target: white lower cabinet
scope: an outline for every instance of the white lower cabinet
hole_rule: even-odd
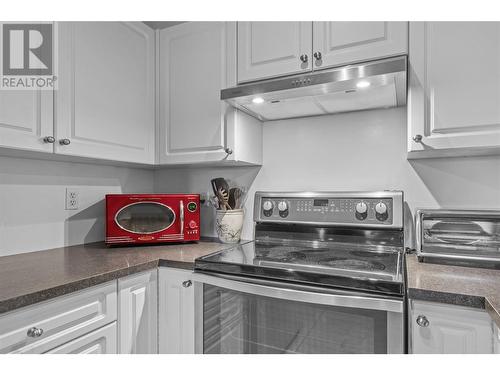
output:
[[[194,306],[195,302],[193,272],[189,271],[169,268],[159,268],[159,352],[171,354],[193,354],[195,350],[195,321]]]
[[[117,354],[117,323],[115,322],[96,330],[88,334],[78,338],[45,353],[48,354]]]
[[[494,330],[494,353],[499,354],[500,354],[500,329],[498,325],[495,325]]]
[[[0,316],[0,353],[44,353],[90,333],[104,326],[115,322],[117,318],[117,284],[115,280],[107,283],[63,296],[44,302],[9,312]]]
[[[412,300],[410,304],[409,326],[410,346],[410,352],[417,354],[493,354],[493,323],[487,312],[483,310],[459,306]]]
[[[128,354],[153,354],[158,352],[157,337],[157,269],[153,269],[155,270],[132,275],[118,280],[118,320],[119,332],[118,349],[119,353]]]

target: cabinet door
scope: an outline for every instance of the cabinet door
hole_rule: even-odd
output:
[[[158,353],[157,340],[157,270],[133,275],[118,280],[118,297],[119,311],[118,315],[119,329],[119,353],[124,354],[153,354]]]
[[[106,326],[96,330],[86,335],[82,336],[67,343],[50,351],[46,352],[46,354],[117,354],[117,334],[116,321]]]
[[[411,301],[412,310],[410,323],[412,352],[418,354],[491,354],[493,350],[492,339],[493,331],[492,322],[487,312],[483,310],[419,301]],[[426,327],[422,320],[429,322]]]
[[[0,147],[46,152],[53,153],[53,143],[44,142],[45,137],[54,135],[53,128],[52,91],[30,91],[18,90],[16,91],[0,90]]]
[[[179,270],[168,268],[159,268],[159,275],[159,348],[160,353],[177,354],[193,354],[195,343],[194,328],[195,324],[194,311],[194,299],[193,274],[191,271]]]
[[[53,144],[44,142],[45,137],[54,135],[53,126],[53,91],[49,90],[0,90],[0,147],[38,151],[53,153]],[[2,27],[3,23],[0,23],[0,36]]]
[[[409,157],[462,156],[467,155],[500,153],[500,22],[410,22],[410,51],[408,113],[408,145]]]
[[[496,354],[500,354],[500,330],[499,326],[495,324],[494,331],[494,353]]]
[[[354,63],[362,61],[378,59],[397,55],[406,54],[408,50],[408,22],[389,22],[374,21],[370,22],[313,22],[313,47],[314,69],[319,69],[326,68]]]
[[[238,83],[263,79],[267,78],[311,71],[312,67],[312,22],[238,22]]]
[[[73,22],[59,24],[59,88],[56,93],[56,128],[58,141],[65,139],[70,141],[70,145],[62,145],[56,142],[56,152],[62,154],[139,163],[154,163],[154,47],[154,31],[140,22]]]
[[[160,118],[160,162],[166,164],[187,163],[222,160],[225,156],[225,123],[224,114],[226,106],[220,99],[220,89],[226,86],[228,70],[226,49],[228,41],[227,22],[191,22],[165,29],[160,31],[159,52],[160,89],[159,96]]]

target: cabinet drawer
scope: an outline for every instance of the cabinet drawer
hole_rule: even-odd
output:
[[[45,302],[10,312],[0,316],[0,353],[42,353],[61,345],[110,323],[117,319],[117,281],[107,283],[80,291]],[[40,329],[44,331],[37,337],[29,337],[28,332],[32,329]]]
[[[117,354],[117,323],[114,322],[108,325],[83,336],[73,340],[56,348],[45,353],[47,354]]]

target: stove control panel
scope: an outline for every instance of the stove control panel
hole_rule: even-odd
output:
[[[260,192],[256,193],[254,212],[254,221],[259,222],[280,222],[307,223],[344,226],[377,226],[402,227],[403,196],[401,191],[382,191],[384,192],[356,193],[265,193]]]

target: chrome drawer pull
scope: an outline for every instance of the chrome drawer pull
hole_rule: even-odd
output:
[[[417,143],[422,143],[423,137],[422,135],[418,134],[413,137],[413,141]]]
[[[27,331],[27,335],[28,337],[32,337],[34,338],[39,337],[43,334],[44,330],[41,328],[32,327]]]
[[[426,316],[420,315],[419,315],[416,320],[416,322],[419,326],[424,327],[428,327],[430,323]]]
[[[192,281],[190,280],[186,280],[188,281],[184,281],[182,284],[182,286],[186,288],[191,286],[192,285]]]

